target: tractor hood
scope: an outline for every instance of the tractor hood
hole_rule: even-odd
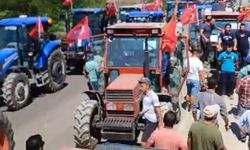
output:
[[[112,82],[106,89],[107,90],[134,90],[135,88],[138,84],[138,81],[144,76],[141,74],[122,74]]]
[[[0,52],[0,64],[4,63],[6,58],[7,58],[15,53],[17,53],[17,49],[9,48],[3,48],[5,49],[1,49]]]

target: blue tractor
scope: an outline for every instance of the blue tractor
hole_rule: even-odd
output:
[[[21,18],[12,18],[0,20],[0,78],[2,90],[2,95],[4,99],[4,103],[12,110],[17,110],[23,107],[27,104],[30,99],[29,97],[30,93],[30,87],[34,85],[37,87],[43,87],[50,92],[54,92],[62,88],[64,84],[66,76],[66,63],[63,52],[62,52],[60,47],[61,43],[60,41],[56,40],[54,36],[47,36],[51,38],[45,38],[47,37],[46,33],[42,34],[37,40],[32,39],[29,34],[34,28],[37,23],[39,18],[45,30],[45,32],[52,23],[51,19],[47,17],[19,17]],[[40,35],[39,33],[36,34]]]
[[[131,12],[126,15],[126,22],[141,22],[139,23],[144,22],[163,22],[164,20],[164,15],[163,11],[139,11],[141,12],[133,11],[135,12]]]

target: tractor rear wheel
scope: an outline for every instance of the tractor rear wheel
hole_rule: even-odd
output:
[[[27,104],[29,100],[30,88],[28,77],[25,74],[21,73],[10,73],[5,80],[3,84],[3,89],[2,87],[4,101],[10,110],[17,110],[23,107]]]
[[[48,68],[49,82],[46,86],[49,92],[54,92],[62,88],[64,84],[66,77],[66,61],[63,52],[59,49],[58,49],[53,52],[52,53],[48,59]]]
[[[14,138],[13,140],[14,133],[12,129],[11,124],[7,118],[6,114],[5,116],[0,110],[0,149],[3,150],[13,150],[14,148],[15,143],[14,142]]]
[[[74,122],[74,141],[76,145],[77,148],[86,148],[93,149],[101,140],[101,130],[95,127],[94,125],[97,121],[98,115],[98,105],[97,101],[93,100],[85,100],[79,105],[75,113]]]

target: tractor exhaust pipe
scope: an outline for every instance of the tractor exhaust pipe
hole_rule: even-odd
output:
[[[144,53],[145,59],[144,60],[143,69],[144,77],[150,78],[148,77],[150,77],[149,64],[149,58],[148,43],[148,38],[146,38],[145,43],[145,49]]]

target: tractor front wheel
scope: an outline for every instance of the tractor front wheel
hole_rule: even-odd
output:
[[[17,110],[23,107],[27,104],[29,100],[30,88],[28,77],[25,74],[21,73],[10,73],[5,80],[3,84],[3,89],[2,87],[4,101],[10,110]]]
[[[7,118],[6,114],[5,116],[0,110],[0,149],[3,150],[13,150],[14,148],[15,143],[14,142],[14,138],[13,140],[14,133],[12,129],[11,124]]]
[[[64,84],[66,77],[66,61],[63,52],[59,49],[58,49],[53,52],[52,53],[48,59],[48,65],[49,83],[48,82],[47,87],[48,91],[53,92],[54,92],[62,88]]]
[[[93,100],[85,100],[79,105],[75,113],[74,122],[74,141],[75,143],[77,148],[86,148],[93,149],[101,140],[101,130],[95,127],[95,123],[97,122],[98,114],[98,105],[97,101]]]

